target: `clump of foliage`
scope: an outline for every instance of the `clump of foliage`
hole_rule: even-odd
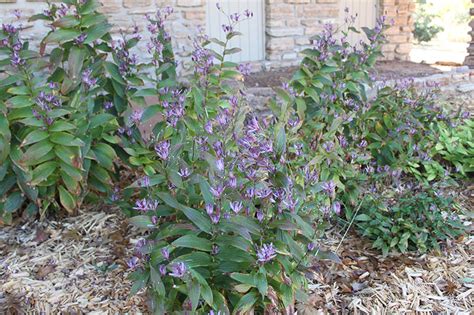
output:
[[[434,20],[438,17],[436,15],[428,13],[426,10],[425,5],[419,5],[416,12],[413,33],[414,37],[419,43],[426,42],[430,42],[436,35],[444,30],[442,26],[434,24]]]
[[[258,313],[269,311],[281,313],[306,296],[304,290],[306,283],[304,272],[314,256],[336,259],[335,255],[321,251],[316,244],[325,223],[323,218],[335,210],[329,207],[324,211],[318,211],[334,200],[334,183],[326,183],[324,193],[317,195],[312,193],[318,177],[313,168],[299,163],[298,157],[304,153],[294,128],[288,123],[286,111],[273,120],[261,119],[249,113],[236,79],[247,72],[247,67],[226,61],[227,56],[240,50],[236,47],[228,48],[228,42],[240,33],[234,31],[235,24],[243,18],[251,18],[251,11],[229,15],[230,24],[225,26],[226,40],[209,39],[203,35],[196,41],[193,55],[194,77],[186,89],[170,82],[164,87],[158,86],[144,90],[148,95],[155,94],[159,99],[153,109],[162,119],[155,125],[153,139],[144,145],[127,148],[131,163],[143,167],[144,176],[114,197],[124,208],[139,214],[130,219],[132,224],[149,230],[149,237],[140,241],[128,264],[134,271],[130,277],[135,281],[133,292],[147,286],[154,312],[162,314],[175,311],[236,313],[252,310]],[[158,24],[152,18],[150,24],[163,29],[163,14],[158,13]],[[211,42],[221,47],[221,51],[212,51],[206,47]],[[127,200],[133,190],[135,203],[130,205]],[[159,74],[168,65],[162,64],[156,68]],[[145,92],[138,91],[133,97],[141,97]],[[153,55],[153,60],[161,60],[162,55]],[[336,212],[341,204],[333,203]],[[157,77],[157,82],[163,82],[161,77]]]
[[[136,44],[137,33],[130,41],[120,43],[119,48],[109,33],[111,26],[103,15],[96,11],[100,4],[97,0],[80,1],[70,0],[60,4],[51,4],[45,12],[34,16],[29,20],[44,20],[52,30],[41,40],[39,52],[31,50],[28,42],[21,39],[21,25],[3,24],[0,36],[0,53],[5,57],[0,64],[1,81],[0,86],[1,151],[0,182],[0,216],[5,223],[11,221],[13,213],[25,208],[29,214],[45,214],[48,210],[64,208],[72,214],[90,190],[100,193],[107,193],[110,189],[115,170],[114,163],[126,125],[121,115],[128,110],[129,104],[127,94],[134,91],[129,89],[128,82],[142,83],[134,69],[136,57],[127,54],[127,50]],[[133,130],[125,131],[132,136]]]
[[[474,172],[474,120],[469,118],[469,113],[467,112],[462,114],[461,120],[455,121],[455,123],[445,123],[437,125],[437,133],[433,134],[432,140],[435,144],[430,153],[435,159],[439,159],[448,163],[454,167],[457,172],[464,176]]]
[[[380,249],[385,256],[391,251],[399,251],[403,253],[410,250],[418,251],[423,253],[430,249],[440,250],[440,242],[462,235],[466,231],[457,215],[458,209],[452,198],[438,194],[432,189],[419,187],[413,183],[408,182],[403,184],[398,183],[397,189],[387,189],[387,187],[380,187],[365,197],[359,212],[355,217],[356,227],[361,234],[374,241],[372,247]]]

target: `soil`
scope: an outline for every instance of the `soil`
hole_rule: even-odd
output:
[[[377,80],[387,80],[414,77],[422,77],[440,73],[442,73],[442,71],[428,64],[410,62],[408,61],[379,61],[376,65],[375,69],[372,73],[376,76]],[[286,67],[268,71],[263,71],[254,73],[247,77],[244,84],[248,87],[274,87],[281,86],[282,83],[288,81],[296,70],[298,67]]]

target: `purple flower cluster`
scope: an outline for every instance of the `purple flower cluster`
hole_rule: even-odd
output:
[[[263,244],[257,251],[257,258],[260,263],[266,263],[270,261],[276,257],[277,256],[276,251],[272,243],[268,244]]]

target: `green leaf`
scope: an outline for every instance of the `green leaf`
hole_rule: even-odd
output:
[[[54,145],[47,140],[43,140],[30,146],[24,154],[22,158],[23,161],[29,161],[36,160],[40,157],[44,156],[49,153],[52,149]]]
[[[286,135],[284,126],[280,125],[281,126],[277,127],[277,131],[275,137],[276,149],[276,153],[280,156],[285,152],[286,148]]]
[[[7,104],[8,102],[9,107],[14,108],[20,108],[27,107],[33,105],[33,101],[31,100],[30,96],[20,95],[19,96],[15,96],[9,99],[8,98]]]
[[[129,218],[130,225],[131,224],[139,228],[146,228],[153,227],[154,225],[152,222],[150,217],[145,215],[138,215],[140,216],[136,216]]]
[[[37,185],[42,182],[44,181],[56,170],[57,166],[57,162],[51,161],[42,164],[36,167],[33,171],[31,185]]]
[[[101,38],[109,32],[109,31],[112,27],[112,25],[107,23],[102,23],[93,26],[86,30],[85,32],[87,36],[85,40],[84,39],[84,44],[89,44],[96,40]]]
[[[45,131],[38,129],[37,129],[28,134],[23,140],[21,144],[21,146],[24,146],[36,143],[43,140],[48,138],[49,136],[49,134]]]
[[[159,296],[164,297],[166,293],[166,291],[163,283],[161,279],[160,273],[152,266],[150,268],[150,279],[153,289],[157,292]]]
[[[188,293],[189,298],[191,302],[193,312],[195,311],[198,305],[201,294],[201,287],[199,283],[197,281],[193,280],[190,284],[189,286]]]
[[[368,221],[372,220],[372,218],[366,214],[360,214],[356,216],[355,219],[355,220],[360,221]]]
[[[61,43],[73,40],[81,34],[79,31],[71,29],[58,29],[52,32],[51,32],[43,39],[43,43],[46,44],[55,42],[60,43]]]
[[[206,251],[210,252],[212,249],[212,242],[206,239],[198,237],[194,235],[190,234],[181,237],[176,240],[172,243],[173,246],[187,248],[198,249],[196,250]]]
[[[243,296],[238,302],[233,313],[234,314],[238,312],[236,311],[240,311],[242,313],[244,313],[252,309],[256,302],[257,302],[258,296],[256,292],[254,291],[250,291],[250,292]]]
[[[75,198],[62,186],[58,187],[59,192],[61,205],[70,213],[73,213],[77,206]]]
[[[233,273],[229,276],[233,279],[241,283],[246,284],[250,286],[255,287],[257,286],[256,280],[254,276],[255,275],[240,273]]]
[[[74,81],[72,82],[77,82],[80,80],[81,76],[81,72],[86,54],[85,48],[84,50],[75,46],[73,47],[72,47],[69,53],[68,62],[68,70],[69,78]]]
[[[72,124],[68,122],[61,120],[57,120],[49,127],[49,131],[53,131],[57,132],[62,131],[68,131],[76,129],[75,125]]]
[[[196,210],[186,206],[182,205],[175,200],[169,193],[163,192],[156,193],[160,198],[164,202],[171,207],[182,211],[184,215],[196,225],[200,230],[209,234],[212,228],[210,220],[200,212]]]
[[[126,85],[126,83],[122,77],[118,68],[116,64],[107,61],[107,62],[104,63],[105,68],[107,72],[112,78],[114,80],[119,83],[123,85]]]
[[[70,134],[69,133],[61,132],[52,132],[50,136],[50,141],[56,144],[59,144],[65,146],[84,146],[84,142],[78,138],[76,138]]]
[[[3,209],[3,211],[8,212],[6,213],[11,213],[15,211],[20,208],[20,207],[23,203],[25,199],[20,191],[16,191],[9,195],[5,201]]]

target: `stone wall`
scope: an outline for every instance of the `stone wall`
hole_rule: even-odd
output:
[[[287,65],[298,61],[300,51],[309,46],[309,38],[321,31],[324,23],[337,23],[339,19],[339,0],[265,0],[266,26],[266,59],[263,64],[269,67]],[[103,6],[102,11],[107,14],[111,23],[115,25],[113,32],[117,37],[120,31],[130,32],[136,24],[142,30],[145,25],[144,14],[153,13],[158,7],[171,6],[176,10],[170,18],[168,26],[174,39],[173,43],[176,53],[181,60],[186,60],[192,48],[192,38],[196,35],[198,26],[205,27],[206,15],[206,0],[102,0]],[[385,59],[396,59],[407,60],[411,46],[414,0],[380,0],[381,13],[387,15],[388,19],[393,19],[395,24],[388,30],[387,35],[389,42],[384,48]],[[10,21],[14,9],[21,9],[25,18],[46,8],[46,1],[32,0],[0,0],[0,22]],[[48,31],[40,20],[31,24],[24,19],[20,22],[29,29],[23,33],[27,38],[32,40],[33,44],[37,43]]]
[[[273,61],[278,60],[296,60],[298,57],[298,52],[309,46],[310,43],[309,38],[321,31],[325,23],[338,23],[339,7],[338,0],[266,0],[266,52],[267,60]]]
[[[464,63],[472,69],[474,69],[474,0],[471,0],[473,5],[473,6],[470,10],[471,19],[470,23],[471,31],[469,32],[471,36],[471,40],[467,49],[468,55],[466,58]]]
[[[413,30],[414,21],[413,14],[415,10],[415,0],[381,0],[381,14],[387,16],[387,22],[391,22],[393,19],[393,25],[387,30],[386,35],[388,42],[383,48],[383,53],[386,60],[409,60],[409,54],[411,50],[413,38],[412,30]]]

